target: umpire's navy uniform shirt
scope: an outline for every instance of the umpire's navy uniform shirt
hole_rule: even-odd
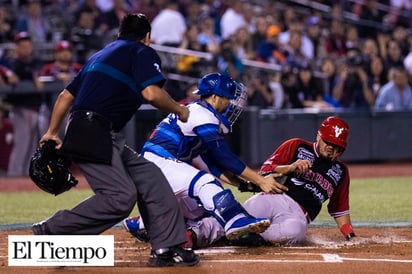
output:
[[[149,85],[155,84],[161,87],[164,83],[165,79],[160,70],[161,65],[161,61],[154,49],[134,40],[119,39],[110,43],[103,49],[92,56],[87,62],[79,73],[66,88],[75,98],[71,111],[82,110],[93,111],[105,117],[111,121],[113,126],[113,130],[117,131],[121,130],[134,114],[144,101],[141,91]]]

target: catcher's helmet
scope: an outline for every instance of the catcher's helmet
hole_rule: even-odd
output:
[[[347,123],[342,119],[334,116],[330,116],[324,120],[321,125],[318,131],[319,136],[325,141],[341,147],[345,149],[347,145],[347,138],[349,134],[349,127]]]
[[[71,164],[70,160],[58,154],[57,150],[55,148],[56,144],[54,140],[49,140],[40,147],[38,147],[31,159],[30,163],[29,172],[30,177],[35,184],[41,189],[46,192],[56,195],[60,194],[75,186],[78,182],[75,177],[71,173],[69,169]]]
[[[210,95],[215,94],[219,96],[226,97],[230,99],[236,99],[237,84],[234,80],[227,76],[225,76],[219,73],[210,73],[201,78],[198,84],[198,90],[194,91],[193,94],[204,95]]]

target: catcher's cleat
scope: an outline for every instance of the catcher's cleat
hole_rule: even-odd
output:
[[[149,242],[149,237],[147,231],[143,228],[141,228],[141,223],[140,216],[136,216],[138,217],[130,217],[123,220],[122,224],[125,229],[134,237],[135,237],[138,242]]]
[[[264,232],[270,225],[270,220],[266,218],[256,218],[244,217],[237,220],[225,231],[226,237],[229,241],[235,241],[239,239],[242,235],[249,233],[253,233],[258,234]]]
[[[152,250],[150,255],[149,262],[150,266],[158,267],[177,266],[193,266],[199,263],[200,259],[198,255],[195,254],[193,250],[187,249],[186,249],[179,246],[175,247],[165,248],[154,250]]]

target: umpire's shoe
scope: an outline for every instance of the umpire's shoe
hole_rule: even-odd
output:
[[[249,233],[253,233],[258,234],[263,232],[269,227],[271,223],[269,219],[265,218],[259,218],[243,217],[234,221],[229,227],[225,227],[225,232],[226,238],[230,241],[235,241],[239,239],[242,235]]]
[[[199,263],[200,259],[198,255],[195,254],[193,250],[183,248],[179,246],[174,247],[166,248],[152,250],[150,256],[149,261],[149,265],[155,267],[181,266],[193,266]]]
[[[43,222],[36,223],[32,225],[32,231],[34,235],[51,235],[50,231],[49,230],[45,221],[41,221]]]

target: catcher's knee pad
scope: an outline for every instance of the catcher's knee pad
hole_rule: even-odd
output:
[[[237,215],[241,213],[245,213],[243,208],[238,201],[236,201],[232,193],[229,189],[226,189],[221,192],[217,193],[213,198],[213,202],[215,207],[212,213],[214,217],[218,220],[220,224],[224,227],[226,223],[231,219]]]

